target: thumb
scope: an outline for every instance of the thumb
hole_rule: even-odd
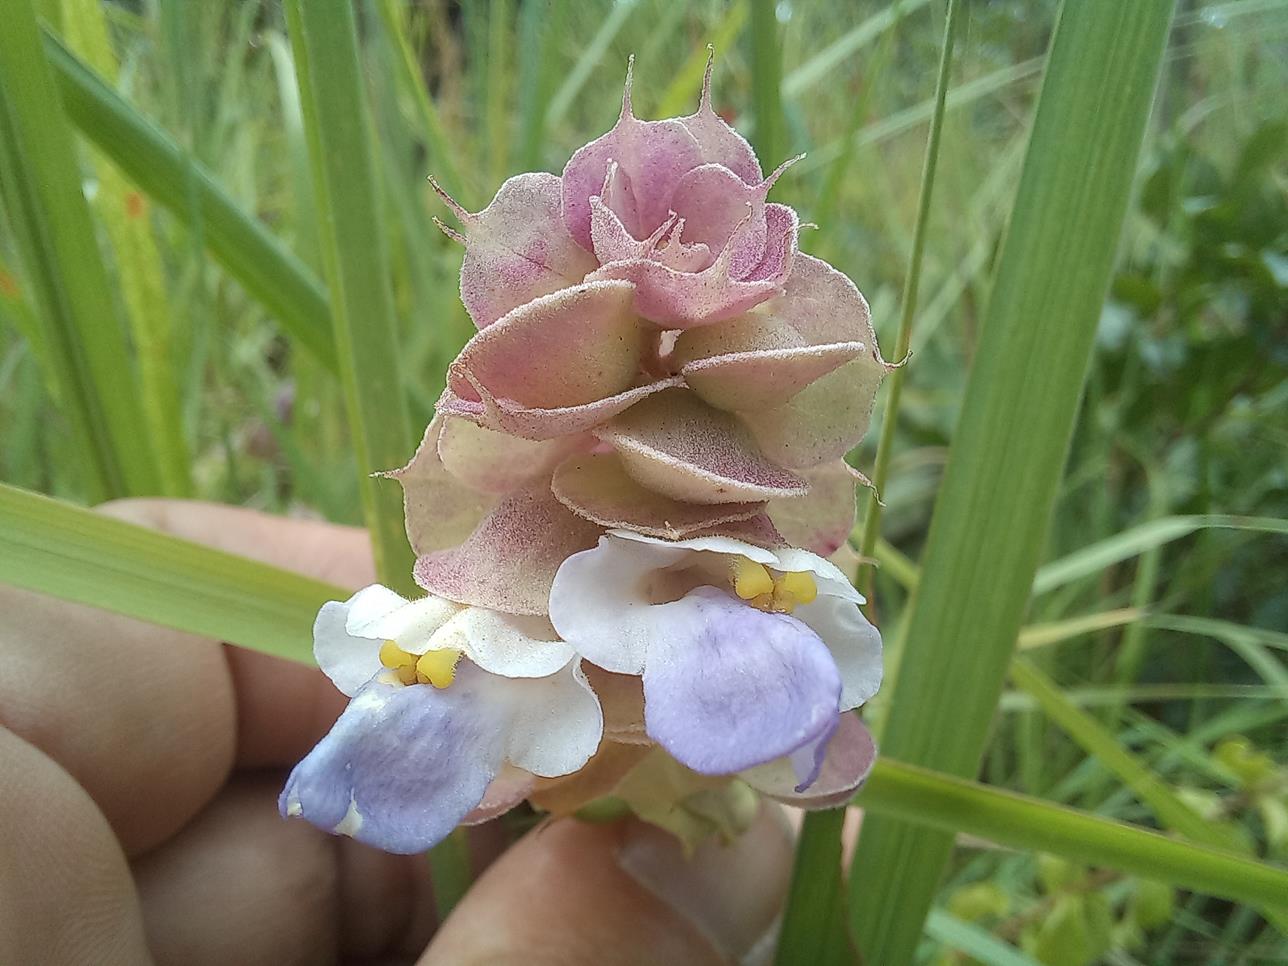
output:
[[[493,963],[558,964],[562,966],[672,963],[705,965],[768,962],[792,863],[792,839],[781,809],[766,804],[750,830],[730,845],[708,840],[686,861],[677,839],[660,830],[634,821],[592,826],[573,819],[557,820],[530,833],[488,869],[449,917],[420,961],[421,965]]]

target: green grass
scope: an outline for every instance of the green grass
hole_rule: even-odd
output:
[[[1178,5],[1138,166],[1115,182],[1122,238],[1101,218],[1088,249],[1070,235],[1044,292],[1055,306],[1015,299],[1045,248],[1034,242],[1028,269],[1007,251],[1044,216],[1076,228],[1111,206],[1102,195],[1079,207],[1051,181],[1047,198],[1017,191],[1059,2],[965,4],[943,119],[935,190],[918,233],[922,167],[944,27],[944,0],[834,3],[499,0],[455,6],[429,0],[353,4],[355,33],[315,21],[311,39],[288,27],[283,4],[102,3],[102,20],[34,30],[29,9],[86,13],[88,0],[21,3],[0,41],[0,143],[0,481],[85,504],[112,493],[175,493],[354,523],[371,516],[397,554],[396,507],[376,509],[366,472],[401,463],[432,408],[448,361],[472,330],[455,293],[460,250],[434,228],[430,173],[476,210],[506,175],[533,168],[558,171],[572,150],[613,123],[628,53],[636,54],[635,104],[643,116],[692,110],[709,42],[717,48],[714,104],[762,145],[767,164],[807,152],[773,192],[819,226],[802,243],[849,273],[868,297],[887,358],[895,355],[913,248],[920,252],[920,292],[895,421],[875,424],[854,462],[871,471],[879,438],[889,439],[872,612],[901,671],[872,709],[892,756],[956,771],[979,785],[885,764],[861,800],[874,812],[849,899],[899,902],[897,944],[858,932],[868,962],[1050,962],[1057,929],[1082,928],[1098,962],[1250,962],[1288,959],[1288,943],[1259,910],[1261,866],[1211,866],[1182,839],[1115,839],[1117,823],[1210,832],[1282,867],[1288,846],[1274,823],[1288,796],[1288,605],[1282,592],[1288,507],[1287,204],[1288,0],[1211,0]],[[203,598],[194,551],[6,489],[0,493],[1,578],[297,656],[307,654],[307,613],[328,588],[274,585],[285,604],[268,609],[254,585],[277,577],[222,559]],[[843,962],[834,820],[810,841],[806,927],[828,931],[830,953]],[[929,537],[932,507],[957,504],[964,472],[989,491],[978,519],[944,523],[982,586],[945,572],[945,532]],[[1076,368],[1026,378],[1005,347],[1056,327],[1062,312]],[[946,864],[895,869],[871,856],[898,820],[917,815],[907,841],[936,837]],[[1177,893],[1160,920],[1140,913],[1141,876],[1166,868]],[[1063,129],[1039,142],[1048,168],[1096,152]],[[110,546],[118,553],[112,581],[81,580],[82,562]],[[1005,411],[1014,432],[985,438],[970,428],[989,407]],[[1008,796],[1008,790],[1079,810],[1074,820]],[[1016,451],[1036,449],[1043,469],[1010,476]],[[1016,643],[1029,664],[1000,691]],[[913,685],[957,677],[962,696]],[[944,467],[952,443],[979,465]],[[1061,413],[1016,391],[1059,394]],[[1025,849],[1063,852],[1063,873]],[[1104,908],[1113,925],[1106,939],[1089,911]],[[1145,72],[1147,57],[1136,47],[1124,69]],[[307,71],[320,55],[345,70]],[[191,611],[162,605],[194,592]],[[369,332],[377,352],[350,351]]]

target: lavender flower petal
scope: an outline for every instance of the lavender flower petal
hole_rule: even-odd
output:
[[[670,633],[651,640],[643,680],[647,733],[682,763],[703,774],[731,774],[807,747],[815,760],[808,771],[816,773],[826,739],[835,727],[842,680],[826,646],[806,625],[788,615],[764,613],[715,588],[700,587],[678,601],[655,608],[659,619],[665,611]]]
[[[407,854],[424,851],[443,839],[478,804],[501,765],[508,717],[485,701],[476,700],[469,667],[463,666],[453,687],[441,690],[427,686],[398,687],[373,680],[356,695],[326,737],[294,768],[278,801],[282,816],[301,816],[322,829],[345,834],[386,851]]]

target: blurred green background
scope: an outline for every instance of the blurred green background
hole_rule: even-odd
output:
[[[1283,538],[1229,526],[1236,517],[1288,519],[1288,0],[1180,4],[1110,298],[1103,308],[1094,359],[1048,549],[1047,590],[1036,598],[1022,644],[1073,705],[1086,709],[1202,814],[1272,860],[1288,858],[1288,547]],[[717,46],[714,106],[754,141],[767,168],[792,154],[807,153],[773,191],[817,226],[802,234],[802,248],[837,264],[866,294],[889,354],[911,241],[943,19],[942,4],[784,0],[776,6],[782,62],[778,123],[757,124],[764,83],[753,75],[748,3],[605,0],[365,0],[357,5],[394,276],[406,393],[418,428],[428,421],[448,362],[473,329],[456,295],[460,250],[432,222],[449,216],[425,180],[431,173],[471,211],[484,206],[505,176],[531,169],[559,171],[571,151],[613,124],[628,53],[636,54],[635,110],[646,118],[689,112],[696,103],[708,42]],[[135,347],[155,438],[170,438],[158,491],[359,523],[361,510],[340,385],[206,250],[209,238],[195,182],[180,182],[177,210],[162,209],[82,138],[82,171],[110,278],[102,324],[119,325]],[[1053,0],[976,0],[958,39],[914,333],[889,486],[875,602],[882,627],[893,628],[906,598],[907,563],[918,556],[986,303],[992,266],[1011,203],[1057,5]],[[277,2],[45,0],[41,9],[54,34],[167,133],[320,277],[318,220],[285,15]],[[1108,873],[963,843],[920,952],[930,962],[992,961],[985,938],[1002,938],[1045,964],[1288,962],[1288,945],[1253,910]],[[80,452],[42,368],[41,326],[8,219],[0,226],[0,480],[74,500],[88,500]],[[1047,721],[1028,692],[1006,693],[982,777],[992,783],[1148,825],[1149,815],[1093,752]],[[870,467],[882,406],[855,461]]]

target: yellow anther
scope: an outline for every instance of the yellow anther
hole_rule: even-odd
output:
[[[770,586],[763,592],[750,596],[745,595],[738,589],[739,596],[744,598],[752,606],[763,611],[774,613],[790,614],[797,606],[813,602],[817,596],[817,586],[811,574],[802,572],[789,572],[770,578]]]
[[[462,652],[455,649],[447,648],[428,651],[420,656],[415,665],[416,679],[421,683],[429,684],[441,689],[450,686],[453,682]]]
[[[750,601],[764,594],[772,593],[774,586],[773,580],[766,568],[744,556],[731,557],[730,564],[731,577],[734,590],[739,598]]]
[[[393,669],[395,675],[402,684],[409,685],[417,683],[417,672],[414,664],[408,664]]]
[[[384,667],[396,670],[403,667],[414,667],[416,663],[416,656],[405,651],[392,641],[385,641],[380,648],[379,657],[380,662]]]
[[[781,575],[775,582],[775,596],[789,597],[798,605],[809,604],[815,600],[818,592],[816,583],[812,575],[806,572],[789,572]]]

